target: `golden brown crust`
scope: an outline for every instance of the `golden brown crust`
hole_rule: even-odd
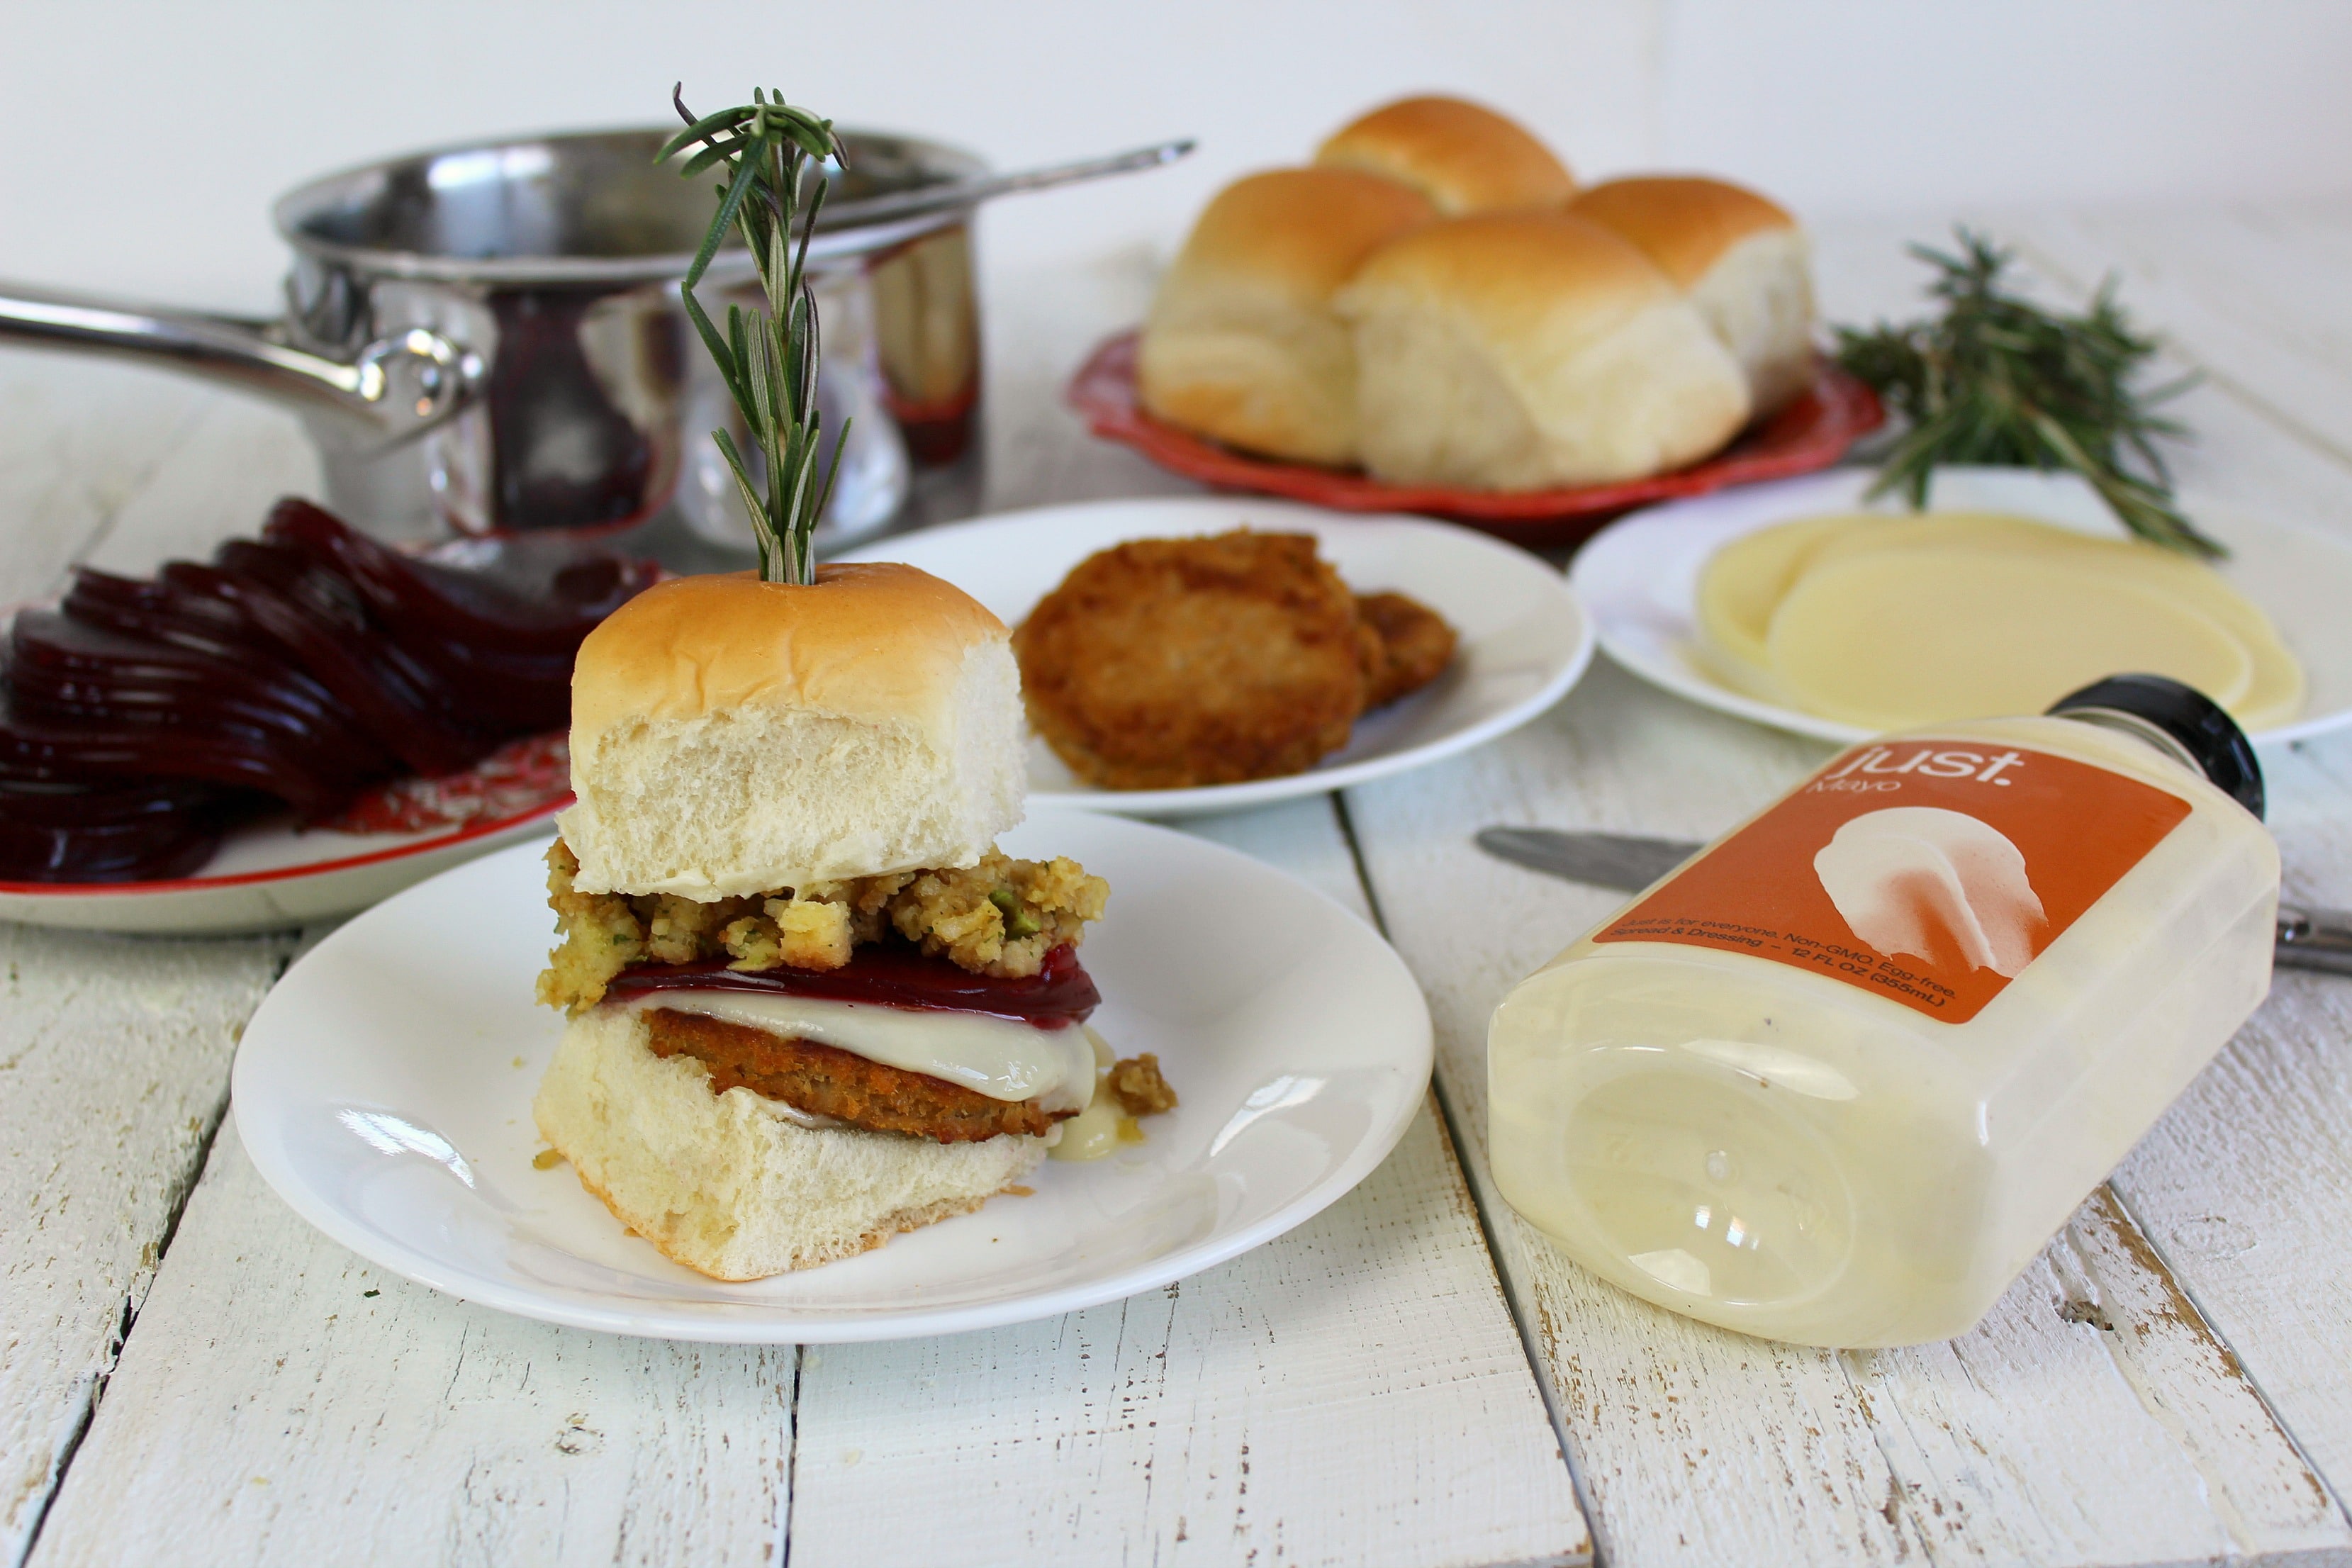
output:
[[[1503,342],[1597,337],[1644,307],[1677,299],[1678,292],[1665,274],[1630,241],[1601,224],[1562,213],[1486,216],[1451,220],[1411,233],[1373,254],[1337,302],[1343,315],[1357,316],[1365,307],[1425,309],[1455,317],[1484,340]]]
[[[1205,208],[1158,291],[1139,347],[1136,379],[1142,404],[1156,418],[1238,447],[1300,461],[1343,463],[1354,455],[1354,360],[1346,328],[1330,311],[1329,298],[1378,245],[1436,216],[1426,199],[1406,187],[1373,175],[1341,170],[1293,169],[1251,175],[1225,188]]]
[[[1546,146],[1515,121],[1475,103],[1447,96],[1408,98],[1371,110],[1332,135],[1315,154],[1318,166],[1358,168],[1399,181],[1422,192],[1447,215],[1534,207],[1557,207],[1576,194],[1571,174]]]
[[[1696,176],[1647,176],[1614,180],[1582,191],[1568,207],[1571,214],[1605,226],[1637,246],[1684,290],[1695,287],[1730,247],[1758,232],[1796,226],[1790,214],[1759,194],[1723,181]]]
[[[866,1130],[922,1137],[944,1143],[981,1141],[1001,1135],[1043,1135],[1067,1112],[1047,1114],[1035,1100],[1013,1102],[996,1100],[941,1079],[879,1063],[839,1048],[709,1017],[665,1009],[647,1010],[647,1045],[656,1057],[689,1056],[705,1067],[713,1096],[740,1086],[762,1097]]]
[[[1419,193],[1379,176],[1345,169],[1282,169],[1245,176],[1223,189],[1202,212],[1171,270],[1154,317],[1182,313],[1185,293],[1210,279],[1236,279],[1297,303],[1320,303],[1350,277],[1369,253],[1401,232],[1431,221],[1437,213]]]
[[[1400,699],[1435,679],[1453,660],[1458,641],[1455,630],[1432,609],[1402,594],[1387,592],[1357,596],[1359,617],[1373,634],[1380,652],[1369,676],[1368,710]]]
[[[1109,789],[1185,787],[1300,772],[1344,743],[1365,702],[1365,668],[1353,596],[1333,569],[1318,558],[1313,537],[1238,531],[1211,538],[1134,541],[1083,561],[1030,615],[1013,637],[1033,725],[1075,773]]]
[[[971,647],[1007,635],[998,618],[959,589],[916,568],[896,563],[842,563],[821,566],[813,587],[767,583],[749,573],[674,578],[629,600],[590,634],[576,657],[572,686],[572,750],[576,763],[613,725],[627,721],[691,719],[741,707],[804,708],[890,719],[923,717],[947,701]]]

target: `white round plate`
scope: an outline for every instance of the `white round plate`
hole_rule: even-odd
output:
[[[1184,834],[1103,814],[1039,811],[1003,841],[1013,855],[1070,854],[1112,883],[1111,906],[1083,951],[1105,1002],[1091,1022],[1121,1056],[1155,1051],[1181,1106],[1144,1122],[1148,1140],[1092,1163],[1046,1162],[1025,1182],[1034,1191],[905,1235],[861,1257],[751,1284],[722,1284],[669,1262],[584,1192],[568,1163],[539,1170],[530,1101],[562,1031],[562,1018],[530,1000],[551,937],[539,846],[519,846],[450,871],[381,903],[324,940],[273,988],[244,1033],[232,1078],[236,1126],[257,1167],[298,1214],[362,1257],[451,1295],[531,1318],[610,1331],[737,1343],[887,1339],[954,1332],[1057,1314],[1156,1287],[1223,1261],[1296,1226],[1346,1194],[1389,1153],[1421,1105],[1433,1058],[1429,1012],[1404,964],[1369,926],[1318,891],[1245,856]]]
[[[279,820],[234,829],[198,874],[185,879],[115,884],[0,883],[0,919],[55,927],[154,934],[224,934],[277,930],[352,913],[447,868],[523,838],[543,837],[551,818],[572,798],[560,770],[537,779],[546,770],[534,763],[529,777],[506,781],[500,805],[473,818],[409,832],[342,832],[321,827],[303,830]]]
[[[1013,626],[1087,555],[1132,539],[1213,534],[1241,528],[1315,534],[1321,553],[1357,593],[1406,592],[1444,616],[1461,636],[1454,663],[1431,685],[1359,721],[1348,745],[1305,773],[1238,784],[1146,791],[1105,791],[1076,779],[1042,741],[1031,738],[1028,797],[1033,806],[1061,805],[1139,815],[1175,816],[1231,810],[1337,789],[1418,767],[1486,742],[1533,719],[1564,695],[1587,668],[1595,645],[1588,621],[1560,574],[1535,555],[1458,526],[1399,516],[1338,514],[1293,503],[1220,498],[1118,500],[1042,508],[935,528],[864,546],[847,559],[904,561],[953,583]]]
[[[1867,739],[1872,731],[1757,699],[1716,681],[1699,656],[1695,593],[1702,567],[1715,550],[1733,539],[1777,522],[1813,514],[1866,510],[1907,512],[1900,498],[1863,499],[1875,476],[1868,470],[1845,469],[1723,491],[1629,514],[1608,526],[1580,548],[1570,577],[1610,659],[1655,685],[1708,707],[1793,732],[1841,742]],[[2309,692],[2302,718],[2252,734],[2262,743],[2294,742],[2352,723],[2352,545],[2313,529],[2259,518],[2193,495],[2183,497],[2184,510],[2231,553],[2217,565],[2221,575],[2266,612],[2305,670]],[[2103,536],[2122,537],[2126,533],[2084,481],[2074,476],[2000,468],[1958,467],[1938,470],[1929,500],[1938,510],[1997,510]]]

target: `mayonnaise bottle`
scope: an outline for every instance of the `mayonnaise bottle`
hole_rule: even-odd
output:
[[[1568,1254],[1633,1294],[1702,1321],[1771,1339],[1838,1347],[1895,1346],[1967,1331],[2263,999],[2269,984],[2279,873],[2252,750],[2220,707],[2163,678],[2125,675],[2084,689],[2041,717],[1945,723],[1854,748],[1645,891],[1508,993],[1489,1026],[1492,1172],[1505,1198]]]

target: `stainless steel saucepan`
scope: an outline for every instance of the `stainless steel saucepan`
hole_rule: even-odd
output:
[[[397,158],[304,184],[278,202],[274,220],[295,254],[280,320],[230,319],[0,285],[0,340],[129,355],[242,387],[295,407],[320,450],[330,506],[386,538],[621,529],[674,506],[695,532],[716,542],[750,542],[734,485],[708,437],[735,412],[680,304],[677,287],[712,216],[712,189],[653,161],[668,131],[652,127],[473,143]],[[831,431],[855,418],[820,543],[846,543],[906,518],[962,515],[979,494],[980,335],[969,223],[972,204],[990,195],[1166,163],[1190,150],[1188,142],[1023,175],[992,177],[976,156],[936,142],[850,131],[810,256],[828,351],[820,396]],[[758,296],[748,258],[722,250],[704,286],[706,305]]]

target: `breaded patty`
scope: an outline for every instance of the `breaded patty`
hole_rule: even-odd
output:
[[[846,1050],[692,1014],[656,1008],[648,1013],[649,1047],[660,1058],[688,1054],[709,1068],[713,1095],[740,1085],[765,1098],[863,1129],[923,1137],[945,1143],[980,1141],[1003,1134],[1042,1135],[1067,1113],[1046,1113],[1035,1100],[1003,1101],[941,1079],[878,1063]]]
[[[1099,552],[1082,563],[1034,608],[1013,637],[1032,724],[1075,773],[1097,784],[1119,789],[1177,787],[1241,781],[1300,772],[1342,744],[1365,704],[1369,659],[1353,595],[1307,535],[1237,531],[1210,538],[1136,541]]]
[[[1407,595],[1391,591],[1357,596],[1358,616],[1378,637],[1381,655],[1370,675],[1366,708],[1378,707],[1409,694],[1433,680],[1453,661],[1458,640],[1454,628],[1433,611]]]

